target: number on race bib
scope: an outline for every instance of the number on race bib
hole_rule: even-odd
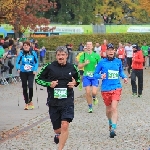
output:
[[[92,77],[93,77],[93,72],[87,72],[87,76]]]
[[[62,99],[63,98],[67,98],[67,88],[54,88],[54,98]]]
[[[123,55],[119,55],[120,60],[122,57],[123,59]]]
[[[119,71],[109,70],[108,71],[108,79],[118,79],[119,77]]]

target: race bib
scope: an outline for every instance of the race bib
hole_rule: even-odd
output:
[[[54,88],[54,98],[62,99],[63,98],[67,98],[67,88]]]
[[[108,79],[118,79],[119,77],[119,71],[109,70],[108,71]]]
[[[31,65],[25,64],[24,69],[24,70],[29,71],[31,71],[32,67]]]
[[[106,57],[106,52],[103,52],[103,57]]]
[[[123,55],[119,55],[119,58],[122,59],[123,57]]]
[[[85,73],[87,74],[87,76],[92,77],[93,77],[93,72],[90,71],[90,72]]]

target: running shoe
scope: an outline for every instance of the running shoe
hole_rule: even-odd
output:
[[[133,97],[137,95],[136,93],[132,93],[132,95]]]
[[[32,102],[31,102],[28,104],[29,108],[30,109],[34,109],[34,106]]]
[[[24,110],[28,110],[28,104],[26,104]]]
[[[57,145],[59,143],[59,139],[58,135],[55,135],[54,137],[54,141]]]
[[[138,98],[141,98],[142,96],[143,95],[138,95]]]
[[[98,104],[98,99],[97,98],[93,98],[93,104],[96,105]]]
[[[82,90],[82,82],[80,82],[79,86],[79,90]]]
[[[114,138],[116,135],[115,131],[114,130],[110,130],[110,138]]]
[[[91,108],[89,108],[88,112],[91,113],[93,112],[93,109]]]

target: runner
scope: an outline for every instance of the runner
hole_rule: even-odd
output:
[[[103,44],[101,46],[101,58],[106,58],[106,54],[107,46],[107,40],[104,40]]]
[[[138,46],[139,45],[136,44],[132,45],[133,49],[134,54],[133,52],[132,67],[131,79],[132,91],[132,95],[135,96],[137,95],[138,92],[138,97],[141,97],[142,96],[143,84],[143,61],[144,63],[143,55],[141,50],[138,50]],[[138,91],[137,89],[136,80],[136,76],[138,79]]]
[[[117,54],[118,58],[122,61],[122,65],[124,66],[125,54],[125,50],[122,44],[123,43],[119,43],[119,48],[117,50]]]
[[[115,58],[115,52],[113,44],[109,43],[107,46],[107,52],[106,50],[107,58],[101,60],[98,64],[95,70],[94,77],[98,79],[102,78],[101,92],[104,102],[106,106],[106,115],[108,119],[109,122],[110,138],[114,138],[115,135],[116,137],[116,131],[118,116],[117,107],[120,100],[120,99],[122,88],[119,77],[121,77],[123,78],[125,83],[127,83],[127,78],[123,71],[122,64],[121,60],[120,60],[117,58]]]
[[[93,76],[93,72],[94,74],[95,67],[98,63],[100,59],[100,56],[96,53],[92,51],[93,47],[93,46],[92,42],[87,42],[86,47],[87,45],[87,52],[83,54],[80,58],[80,62],[79,62],[78,66],[80,69],[84,67],[83,82],[83,87],[85,87],[86,93],[86,97],[89,108],[89,111],[87,112],[92,113],[93,111],[92,102],[92,98],[93,100],[94,105],[98,104],[98,99],[96,98],[97,92],[97,90],[99,83],[98,79],[95,79]],[[91,86],[92,88],[92,97],[91,94]]]
[[[80,75],[80,79],[79,90],[83,90],[82,89],[83,84],[82,86],[83,78],[84,68],[80,68],[82,69],[79,69]],[[77,55],[76,59],[76,62],[79,63],[80,58],[83,53],[86,52],[87,48],[85,45],[83,49],[84,51],[85,52],[81,52]]]
[[[132,46],[130,42],[128,42],[126,47],[125,45],[125,50],[127,59],[128,71],[128,76],[130,79],[131,75],[131,71],[132,67],[131,66],[132,62],[133,52]]]
[[[34,51],[30,52],[30,43],[28,42],[24,42],[23,45],[23,49],[18,56],[16,62],[16,67],[19,73],[20,73],[20,77],[22,82],[23,93],[26,105],[25,106],[24,110],[33,109],[34,107],[33,102],[32,104],[33,91],[33,87],[34,77],[38,68],[38,61],[36,53]],[[29,96],[28,93],[28,89],[29,87]],[[28,88],[27,87],[28,84]]]
[[[62,150],[64,147],[68,137],[69,123],[73,121],[74,115],[74,93],[73,88],[74,86],[78,86],[80,82],[80,77],[79,72],[76,66],[67,62],[68,52],[66,47],[64,46],[59,46],[56,50],[56,57],[57,61],[55,61],[44,66],[41,71],[37,76],[36,80],[35,80],[37,84],[41,85],[48,88],[47,89],[48,93],[47,104],[49,107],[49,113],[50,117],[53,127],[54,131],[56,134],[54,138],[54,141],[57,145],[59,142],[59,150]]]
[[[148,52],[149,46],[148,47],[145,41],[143,45],[141,48],[141,49],[143,53],[144,59],[144,63],[143,64],[146,70],[147,60],[148,56]]]

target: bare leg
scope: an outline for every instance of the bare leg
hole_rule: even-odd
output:
[[[118,109],[117,111],[118,101],[117,100],[113,100],[111,105],[112,119],[113,124],[117,124],[118,116]]]
[[[98,87],[94,86],[92,88],[92,96],[95,96],[96,98]]]
[[[88,86],[85,88],[86,92],[86,98],[88,105],[92,104],[92,99],[91,92],[91,88],[92,87]]]
[[[59,150],[62,150],[63,149],[68,138],[69,132],[68,128],[69,130],[69,122],[65,121],[62,121],[61,126],[61,133],[59,139]]]

